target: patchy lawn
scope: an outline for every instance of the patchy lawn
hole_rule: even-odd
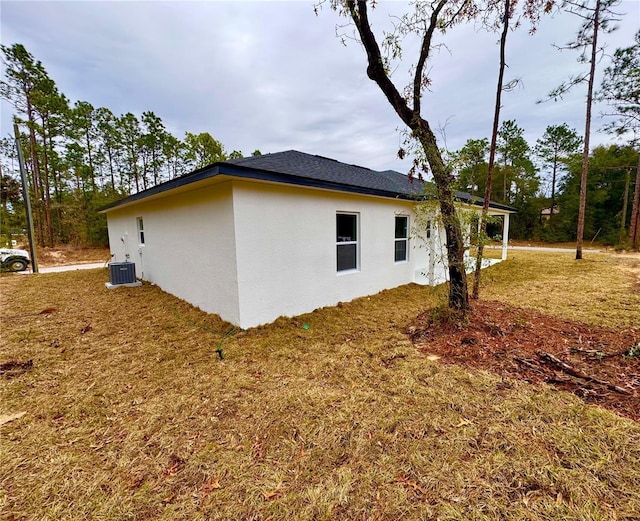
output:
[[[151,286],[106,290],[106,269],[26,276],[0,276],[2,332],[0,364],[10,364],[0,374],[0,470],[0,511],[5,519],[236,519],[240,520],[339,519],[454,519],[461,520],[520,519],[633,520],[640,515],[640,425],[633,420],[543,384],[533,384],[475,368],[430,361],[404,332],[426,308],[443,304],[443,290],[410,285],[243,332]],[[640,296],[637,284],[639,258],[596,253],[577,264],[570,254],[515,252],[511,260],[484,271],[484,298],[529,310],[515,311],[513,317],[535,311],[594,327],[630,331],[640,323]]]

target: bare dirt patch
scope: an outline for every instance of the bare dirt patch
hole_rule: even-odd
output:
[[[110,260],[110,252],[108,248],[82,248],[70,246],[62,246],[51,248],[38,248],[38,264],[44,267],[48,267],[68,265],[89,263],[106,262]]]
[[[4,376],[8,378],[21,375],[33,367],[33,360],[29,360],[25,362],[12,360],[4,363],[0,363],[0,376]]]
[[[405,329],[420,352],[441,357],[443,362],[492,371],[500,375],[536,383],[547,383],[580,396],[584,400],[613,410],[636,421],[640,421],[640,328],[612,329],[559,319],[531,310],[527,310],[492,301],[479,301],[465,319],[460,320],[439,309],[424,311]]]

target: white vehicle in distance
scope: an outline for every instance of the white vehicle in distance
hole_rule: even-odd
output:
[[[25,250],[5,248],[0,248],[0,267],[1,271],[17,272],[26,270],[30,262],[29,253]]]

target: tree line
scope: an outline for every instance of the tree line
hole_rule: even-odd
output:
[[[497,143],[497,156],[491,188],[491,200],[515,207],[519,213],[512,215],[510,237],[516,239],[567,242],[576,240],[581,172],[581,154],[582,138],[576,131],[564,124],[548,126],[542,136],[531,146],[524,137],[524,130],[513,120],[505,120],[499,128]],[[629,239],[631,223],[639,218],[632,204],[637,182],[635,175],[638,163],[638,151],[629,144],[597,147],[591,151],[589,159],[589,174],[586,190],[585,239],[607,245],[631,246]],[[484,197],[489,166],[489,139],[468,139],[459,150],[449,153],[448,158],[456,177],[456,188],[479,197]],[[489,235],[501,232],[490,229]]]
[[[242,152],[237,150],[227,153],[222,143],[207,133],[185,133],[184,139],[179,139],[167,130],[161,118],[152,111],[145,111],[139,117],[130,112],[118,116],[107,107],[95,107],[87,101],[71,102],[58,88],[42,64],[22,44],[0,45],[4,67],[4,79],[0,83],[0,96],[14,107],[31,199],[36,243],[41,246],[69,243],[80,245],[107,245],[106,219],[96,211],[106,204],[218,161],[243,157]],[[24,203],[21,196],[21,184],[16,175],[18,168],[14,136],[6,136],[0,139],[1,216],[3,239],[12,233],[21,234],[24,226]]]
[[[207,133],[186,133],[182,140],[169,133],[160,117],[148,110],[139,116],[129,113],[117,115],[105,107],[96,108],[84,101],[71,102],[59,90],[42,65],[20,44],[0,47],[5,67],[5,78],[0,84],[0,96],[15,107],[34,213],[35,239],[41,247],[64,243],[83,245],[107,244],[106,221],[96,209],[113,201],[220,160],[242,157],[240,150],[227,153],[222,143]],[[581,182],[579,153],[584,139],[565,124],[549,126],[533,146],[524,139],[524,130],[513,120],[503,121],[498,131],[490,194],[493,201],[513,206],[519,212],[512,218],[511,237],[521,239],[537,239],[562,242],[575,240]],[[587,240],[638,247],[640,226],[637,136],[640,108],[638,83],[640,31],[631,47],[617,50],[606,72],[597,98],[609,102],[615,119],[606,126],[607,131],[626,137],[631,133],[633,137],[621,146],[599,147],[591,151],[589,162],[590,175],[586,187],[587,206],[584,232]],[[452,173],[456,189],[484,198],[489,168],[489,139],[468,139],[460,150],[444,155],[446,166]],[[13,137],[0,138],[1,218],[3,234],[21,232],[24,226],[24,211],[17,171],[16,154]]]
[[[640,77],[638,63],[640,31],[634,46],[617,51],[607,72],[611,73],[611,82],[594,98],[594,83],[596,66],[605,53],[597,37],[615,30],[618,14],[613,10],[621,0],[577,0],[439,0],[411,3],[403,14],[395,15],[391,30],[381,30],[371,22],[377,3],[364,0],[321,0],[314,6],[317,14],[327,2],[335,12],[347,19],[347,24],[336,24],[336,33],[344,43],[350,39],[357,40],[366,55],[366,74],[378,87],[405,127],[404,146],[399,148],[398,157],[404,157],[409,149],[413,156],[413,165],[409,174],[429,172],[433,179],[446,239],[449,287],[449,308],[464,314],[470,308],[460,220],[454,207],[454,189],[459,182],[453,165],[446,161],[446,152],[440,148],[432,126],[432,117],[423,101],[423,93],[433,85],[431,61],[433,51],[445,44],[439,38],[455,25],[470,24],[494,32],[501,31],[496,94],[483,208],[479,222],[479,242],[473,296],[477,299],[484,238],[487,228],[487,202],[494,191],[492,183],[494,172],[502,93],[513,87],[514,81],[504,83],[504,73],[507,62],[507,34],[527,19],[531,24],[530,33],[534,32],[543,16],[561,11],[580,17],[581,24],[575,37],[562,48],[578,51],[578,62],[589,65],[589,71],[572,76],[549,94],[549,98],[558,99],[575,86],[586,83],[587,89],[576,237],[576,260],[581,260],[586,208],[586,195],[589,164],[592,104],[595,99],[606,101],[613,110],[612,114],[616,119],[608,130],[626,137],[630,132],[636,140],[640,132]],[[528,184],[536,184],[526,166],[507,161],[502,164],[502,196],[505,200],[510,192],[516,198],[524,192],[518,181]],[[628,242],[633,247],[639,247],[640,211],[640,168],[636,168],[636,180]],[[406,51],[414,52],[415,61],[410,66],[407,83],[403,85],[391,77],[405,57]],[[509,182],[509,170],[519,166],[520,173],[528,175],[523,181],[518,176]],[[627,215],[623,210],[622,228]],[[550,215],[554,215],[553,202]]]

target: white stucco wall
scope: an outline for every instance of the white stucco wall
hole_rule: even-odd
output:
[[[411,228],[413,202],[262,183],[234,181],[235,240],[237,249],[239,302],[241,313],[241,327],[245,328],[272,321],[281,315],[294,316],[321,307],[331,305],[415,281],[416,271],[427,269],[427,249],[415,247],[415,239],[410,239],[409,258],[407,262],[395,263],[394,258],[395,215],[408,215]],[[358,213],[359,219],[359,269],[355,272],[337,273],[336,232],[336,216],[338,212]]]
[[[222,184],[216,184],[119,209],[107,211],[110,247],[115,261],[124,261],[128,252],[131,260],[136,263],[136,273],[138,277],[157,284],[164,290],[195,305],[204,311],[220,315],[223,319],[236,324],[241,323],[238,297],[233,212],[232,183],[228,181]],[[138,244],[137,217],[143,217],[145,241],[144,247]]]
[[[410,230],[418,222],[414,210],[414,202],[246,180],[216,178],[198,186],[190,186],[107,212],[111,250],[115,261],[131,260],[135,262],[138,277],[157,284],[164,290],[245,329],[270,322],[281,316],[293,316],[409,283],[436,284],[447,280],[444,232],[434,219],[430,243],[410,234],[408,261],[396,263],[394,259],[395,215],[408,215]],[[357,272],[337,272],[336,217],[337,212],[357,213],[359,226],[359,266]],[[144,219],[145,245],[138,245],[137,217]]]

